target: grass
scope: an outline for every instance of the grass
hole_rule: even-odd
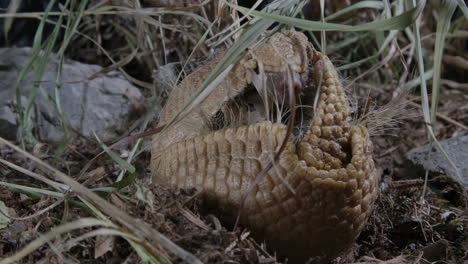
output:
[[[209,94],[240,59],[247,47],[264,42],[269,35],[261,35],[269,27],[273,32],[286,28],[296,27],[317,39],[315,32],[320,32],[320,49],[340,59],[342,65],[338,67],[342,74],[357,77],[348,82],[349,87],[364,79],[376,83],[394,83],[393,79],[387,77],[389,72],[400,78],[398,85],[401,90],[419,88],[422,112],[429,139],[445,154],[437,139],[434,129],[440,97],[443,54],[447,36],[461,32],[462,23],[453,23],[457,8],[467,17],[464,1],[444,0],[438,15],[434,51],[423,48],[420,19],[426,10],[426,1],[387,1],[363,1],[328,14],[326,1],[321,1],[321,20],[311,21],[298,18],[306,1],[279,1],[261,12],[241,7],[228,2],[219,2],[224,9],[237,10],[249,21],[242,25],[238,23],[240,18],[229,19],[226,15],[210,20],[206,14],[207,2],[192,7],[151,9],[138,7],[102,5],[94,7],[95,1],[81,1],[69,0],[64,3],[62,12],[51,11],[55,1],[51,1],[45,12],[26,14],[16,13],[19,1],[13,0],[6,14],[5,31],[9,30],[15,18],[28,16],[41,20],[32,47],[33,55],[24,69],[20,72],[16,86],[17,92],[18,119],[23,129],[26,149],[20,148],[1,138],[0,142],[13,149],[42,167],[46,177],[3,159],[0,162],[9,168],[44,182],[35,186],[30,186],[0,181],[1,186],[36,197],[49,196],[59,201],[63,200],[72,201],[96,218],[81,218],[58,226],[32,242],[12,256],[0,260],[1,264],[17,261],[58,237],[68,234],[77,229],[86,230],[84,234],[70,239],[62,246],[55,249],[58,255],[90,237],[109,235],[119,236],[129,242],[144,263],[170,263],[164,252],[170,252],[188,263],[202,263],[195,256],[178,246],[148,224],[139,221],[96,194],[116,192],[134,183],[138,171],[133,162],[137,157],[142,144],[141,138],[131,146],[131,153],[126,161],[97,138],[98,144],[120,168],[119,177],[111,184],[92,190],[26,151],[39,142],[33,133],[34,125],[31,117],[35,100],[40,93],[56,108],[64,131],[64,139],[54,150],[54,155],[60,157],[68,148],[73,133],[69,128],[69,121],[60,101],[62,78],[62,70],[58,70],[54,95],[47,94],[41,87],[41,80],[52,52],[56,53],[62,66],[67,55],[72,53],[69,49],[80,36],[97,45],[94,51],[102,54],[107,68],[95,76],[116,69],[122,71],[129,80],[156,96],[156,92],[148,79],[132,76],[125,67],[132,61],[142,66],[149,72],[169,62],[169,34],[176,34],[190,40],[190,48],[177,51],[185,61],[178,77],[179,80],[194,56],[207,55],[208,49],[231,43],[224,57],[177,116],[166,125],[170,126],[181,120],[185,114],[191,111]],[[90,36],[81,31],[98,16],[114,18],[121,21],[114,23],[115,34],[126,41],[125,57],[118,60],[117,49],[109,51],[99,40],[102,35]],[[23,78],[32,71],[36,79],[26,102],[22,102],[20,90]],[[187,19],[195,30],[189,30],[168,24],[164,17],[174,17]],[[414,54],[406,56],[402,64],[401,45],[414,49]],[[361,13],[375,15],[377,21],[366,21],[361,17],[351,15]],[[44,26],[48,23],[55,27],[49,36],[44,36]],[[432,96],[430,101],[426,81],[432,80]],[[416,67],[408,68],[409,60],[416,61]],[[434,59],[429,59],[428,53],[434,54]],[[142,125],[139,130],[144,131],[147,125]],[[70,213],[64,208],[62,215]],[[68,188],[73,189],[73,194],[68,193]],[[125,26],[131,20],[131,26]],[[89,227],[96,228],[90,232]]]

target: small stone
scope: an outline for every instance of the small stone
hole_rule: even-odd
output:
[[[444,239],[442,239],[430,244],[422,249],[423,253],[423,258],[431,262],[434,262],[443,261],[447,259],[448,250],[449,246],[450,246],[448,241]]]
[[[412,149],[412,150],[405,154],[406,159],[410,160],[410,165],[408,172],[411,175],[418,174],[426,170],[436,173],[448,175],[456,181],[462,183],[466,189],[468,186],[468,151],[467,153],[468,145],[468,131],[465,131],[459,136],[442,141],[440,143],[450,159],[454,163],[458,170],[460,177],[457,174],[453,167],[435,145],[427,145]]]
[[[4,105],[5,106],[0,106],[0,136],[6,139],[11,140],[15,140],[16,138],[16,134],[18,126],[15,115],[12,111],[8,106]]]

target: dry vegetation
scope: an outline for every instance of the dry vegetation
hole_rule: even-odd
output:
[[[10,263],[4,257],[11,256],[54,227],[69,223],[73,224],[59,234],[56,229],[47,242],[21,259],[19,263],[198,263],[197,258],[204,263],[275,263],[284,261],[250,238],[247,230],[233,230],[224,226],[215,216],[205,211],[195,191],[166,189],[158,186],[149,188],[150,176],[148,169],[150,156],[145,144],[126,143],[117,147],[116,152],[122,155],[138,148],[138,155],[125,164],[104,154],[93,160],[102,150],[102,145],[94,138],[68,140],[59,153],[58,146],[41,143],[17,142],[26,151],[21,153],[0,142],[0,211],[4,204],[10,219],[9,226],[0,229],[0,263]],[[428,133],[422,112],[416,42],[412,26],[397,33],[384,49],[380,50],[390,32],[370,31],[349,32],[335,31],[326,33],[326,52],[335,63],[353,100],[356,118],[375,127],[373,137],[376,163],[382,174],[381,191],[374,213],[352,251],[334,262],[339,263],[466,263],[468,246],[466,221],[468,201],[466,190],[456,182],[445,175],[429,177],[427,191],[423,193],[424,175],[407,178],[404,155],[411,148],[428,143]],[[145,102],[135,102],[134,119],[122,136],[140,133],[154,127],[157,122],[156,106],[162,106],[182,67],[185,75],[218,50],[232,44],[231,38],[215,46],[207,45],[220,38],[216,34],[237,21],[239,14],[217,1],[162,0],[114,1],[89,1],[65,53],[68,58],[105,67],[103,73],[117,68],[147,96]],[[461,10],[457,8],[447,35],[441,67],[442,74],[437,121],[433,127],[435,136],[440,140],[455,136],[468,129],[467,42],[468,23]],[[44,183],[26,175],[42,175],[73,187],[74,183],[25,156],[25,152],[50,164],[88,188],[110,187],[123,170],[128,181],[113,189],[105,189],[94,192],[133,218],[117,214],[88,192],[73,188],[71,192]],[[441,17],[441,2],[429,0],[421,16],[420,30],[426,70],[433,68],[437,22]],[[383,8],[364,8],[335,17],[327,22],[355,25],[382,19]],[[326,1],[324,16],[329,17],[358,1]],[[303,15],[308,19],[320,21],[319,0],[310,2]],[[315,45],[321,45],[321,32],[308,32]],[[207,41],[198,44],[208,30]],[[101,219],[99,223],[90,221],[90,217]],[[186,59],[192,56],[192,60],[183,68]],[[400,1],[391,1],[396,5],[406,6]],[[64,43],[58,40],[56,51]],[[109,220],[102,218],[100,214],[109,215]],[[432,88],[431,75],[427,87]],[[180,247],[171,247],[171,241]],[[80,9],[77,2],[74,10]]]

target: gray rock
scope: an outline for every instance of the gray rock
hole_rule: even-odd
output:
[[[435,145],[433,146],[427,145],[413,149],[404,155],[406,158],[413,163],[413,170],[426,169],[432,172],[445,174],[450,176],[458,182],[462,181],[463,185],[468,189],[468,131],[465,131],[462,135],[442,141],[440,143],[451,160],[455,164],[462,179],[458,177],[454,169]]]
[[[89,65],[66,59],[62,69],[62,84],[59,92],[60,104],[71,128],[86,137],[93,137],[93,131],[104,141],[115,139],[127,126],[128,117],[133,106],[129,99],[140,101],[142,97],[140,91],[124,79],[123,75],[115,71],[91,80],[86,80],[92,75],[101,71],[102,67],[95,65]],[[0,48],[0,135],[11,139],[20,129],[17,120],[12,119],[12,114],[16,112],[15,107],[16,103],[15,84],[19,73],[31,58],[32,52],[31,48]],[[47,97],[51,97],[55,101],[57,71],[59,62],[57,56],[53,55],[50,58],[41,81],[42,89],[37,89],[37,96],[34,101],[33,120],[35,134],[43,142],[57,142],[61,140],[64,134],[59,113],[54,105]],[[32,90],[34,78],[34,72],[29,72],[20,85],[21,94],[25,99],[29,97]]]
[[[8,106],[4,105],[5,106],[0,106],[0,135],[5,138],[9,140],[14,140],[16,139],[16,135],[18,124],[17,124],[15,115],[12,111]]]

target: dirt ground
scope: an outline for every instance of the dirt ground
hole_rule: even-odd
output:
[[[404,103],[398,105],[400,114],[391,124],[383,124],[372,136],[376,166],[381,174],[380,193],[372,215],[355,245],[348,253],[332,262],[334,263],[468,263],[468,194],[462,186],[446,175],[429,174],[426,192],[423,196],[424,174],[413,174],[404,156],[411,149],[428,143],[427,133],[419,104],[419,92],[413,92],[405,97]],[[149,187],[150,177],[149,167],[150,153],[146,151],[139,156],[134,165],[139,173],[133,183],[120,191],[107,196],[108,200],[134,217],[146,221],[176,244],[195,255],[204,263],[288,263],[285,259],[276,258],[274,252],[268,252],[268,246],[251,238],[247,230],[224,226],[213,212],[206,211],[196,190],[169,189],[159,186]],[[56,199],[45,196],[39,198],[0,185],[0,199],[8,208],[12,221],[6,229],[0,230],[0,256],[9,256],[55,226],[78,218],[93,216],[90,212],[73,203],[56,203]],[[53,249],[67,239],[93,230],[88,228],[65,234],[54,240],[22,259],[19,263],[140,263],[140,258],[124,239],[120,237],[101,236],[83,240],[72,248],[59,254]],[[358,105],[356,113],[369,111],[364,106],[371,104],[377,110],[395,98],[398,88],[398,82],[385,82],[380,84],[377,77],[391,72],[390,68],[383,66],[377,71],[351,83],[354,77],[366,70],[370,65],[363,64],[361,69],[340,72],[345,85],[351,84],[348,90]],[[467,84],[468,78],[465,71],[447,61],[443,63],[443,88],[438,113],[468,125],[467,87],[458,88],[451,83]],[[169,62],[179,62],[197,43],[186,35],[170,31],[165,35],[167,51],[157,53],[161,65],[148,61],[143,55],[136,57],[124,67],[131,76],[151,84],[154,69]],[[78,175],[83,167],[101,150],[99,146],[79,139],[68,144],[60,160],[54,158],[52,154],[54,146],[46,144],[36,145],[27,150],[70,175]],[[125,25],[129,18],[114,18],[94,16],[86,16],[83,23],[102,26],[99,30],[83,26],[82,31],[94,38],[103,37],[101,44],[117,59],[125,57],[131,51],[123,48],[125,35],[113,31],[115,25]],[[96,174],[100,175],[88,187],[108,186],[120,171],[118,165],[105,155],[95,160],[86,177]],[[85,62],[109,66],[108,58],[97,52],[87,40],[79,39],[72,43],[68,57]],[[37,173],[46,173],[26,158],[4,145],[0,145],[0,157]],[[0,178],[5,182],[46,188],[48,187],[0,164]],[[464,129],[440,117],[435,127],[437,139],[443,140],[460,134]],[[468,40],[452,40],[447,45],[447,54],[468,53]],[[135,123],[141,114],[152,106],[146,101],[135,116]],[[338,64],[344,61],[344,54],[330,54],[331,59]],[[165,253],[173,263],[186,263],[169,253]],[[433,32],[435,25],[426,22],[423,32]],[[196,57],[201,58],[208,54],[208,48],[204,47]],[[338,4],[331,4],[329,12],[344,8]],[[434,38],[430,38],[423,44],[430,48],[434,43]],[[343,37],[338,34],[328,34],[331,41]],[[142,87],[142,92],[150,96],[156,93]],[[178,16],[166,16],[164,22],[173,21]],[[142,1],[143,6],[152,6],[153,1]],[[164,93],[156,92],[161,97],[160,102],[164,103]],[[180,43],[177,49],[172,47],[174,43]],[[148,128],[156,125],[155,118]],[[187,22],[190,27],[194,22]]]

